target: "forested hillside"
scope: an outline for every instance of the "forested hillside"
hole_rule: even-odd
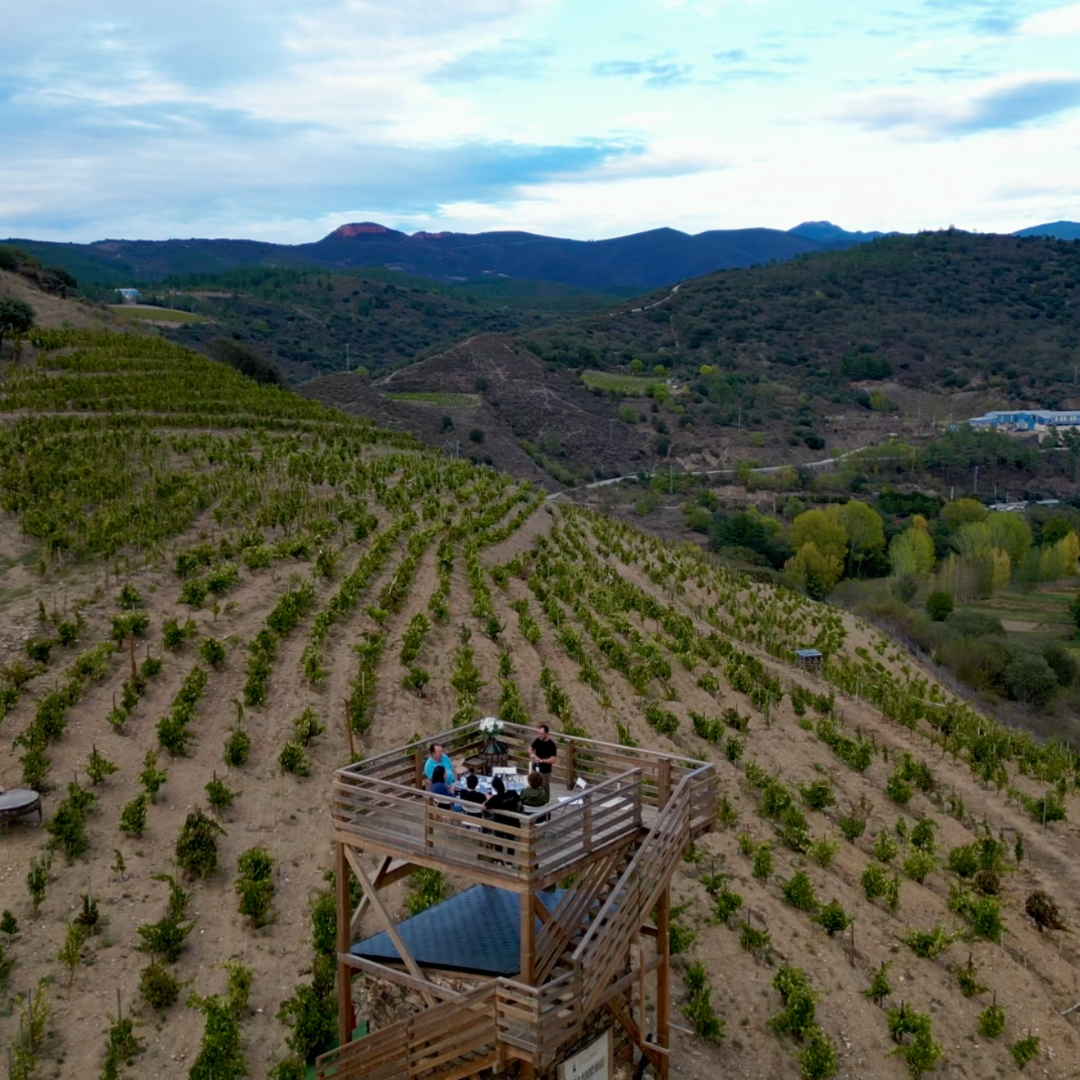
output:
[[[945,690],[900,647],[850,615],[713,564],[694,547],[669,545],[599,515],[551,504],[537,489],[242,376],[165,340],[46,328],[9,353],[0,389],[0,586],[4,788],[33,787],[44,795],[45,828],[26,818],[6,826],[0,876],[3,996],[0,1031],[19,1076],[126,1076],[303,1075],[303,1060],[330,1045],[336,1004],[325,955],[331,950],[329,773],[350,758],[345,716],[361,756],[488,714],[620,743],[674,749],[716,761],[723,782],[718,831],[685,857],[671,944],[686,962],[674,997],[689,1030],[672,1049],[676,1076],[819,1077],[860,1072],[889,1080],[935,1068],[975,1080],[1034,1059],[1043,1076],[1074,1076],[1080,950],[1073,939],[1078,910],[1077,754],[994,724]],[[410,1008],[410,1000],[357,979],[356,1013],[377,1029]],[[398,885],[396,908],[418,910],[459,883],[427,878]],[[796,668],[794,650],[810,646],[825,654],[819,675]]]
[[[1075,391],[1075,362],[1080,339],[1080,243],[1043,238],[982,236],[952,231],[884,238],[840,252],[808,255],[783,263],[706,275],[642,300],[637,309],[615,317],[601,316],[526,339],[542,358],[567,366],[618,368],[640,359],[647,370],[658,363],[693,379],[701,365],[716,366],[719,376],[756,382],[781,381],[829,401],[868,404],[873,382],[889,381],[942,394],[973,387],[992,388],[1002,399],[1054,407]]]

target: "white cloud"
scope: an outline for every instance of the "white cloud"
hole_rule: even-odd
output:
[[[1080,2],[1062,7],[1051,9],[1033,15],[1023,21],[1019,28],[1021,33],[1027,35],[1056,37],[1076,34],[1080,34]]]

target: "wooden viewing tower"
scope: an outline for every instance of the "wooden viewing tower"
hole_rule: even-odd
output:
[[[317,1059],[319,1080],[457,1080],[516,1071],[522,1079],[548,1075],[583,1038],[617,1022],[665,1079],[668,1075],[670,879],[693,839],[716,827],[717,777],[711,764],[679,756],[558,735],[559,757],[551,781],[551,802],[540,814],[502,815],[497,823],[455,810],[447,799],[422,790],[423,769],[431,742],[441,742],[456,761],[480,754],[486,739],[476,722],[335,771],[332,795],[336,864],[339,1047]],[[356,971],[415,991],[426,1005],[411,1016],[353,1042],[351,980]],[[468,887],[419,915],[395,924],[381,891],[423,866],[468,883]],[[498,739],[507,746],[510,764],[527,770],[533,730],[507,723]],[[646,1040],[646,978],[655,974],[655,1040]],[[449,989],[431,977],[448,974],[467,989]],[[355,909],[350,901],[351,877],[359,882],[362,897]],[[360,928],[367,915],[380,926],[366,938]]]

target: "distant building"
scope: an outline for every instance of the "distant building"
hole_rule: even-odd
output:
[[[134,303],[138,301],[141,295],[140,290],[135,288],[118,288],[114,291],[120,296],[122,303]]]
[[[1071,428],[1080,427],[1080,410],[1017,410],[1015,411],[993,411],[966,421],[972,428],[986,430],[1000,430],[1006,432],[1029,432],[1040,433],[1055,428]]]

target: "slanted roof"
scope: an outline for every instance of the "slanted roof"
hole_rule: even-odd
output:
[[[801,659],[821,659],[823,654],[818,649],[801,649],[796,651],[796,656]]]
[[[402,941],[419,965],[451,971],[492,977],[517,975],[520,970],[520,897],[518,893],[486,885],[476,885],[396,925]],[[350,952],[354,955],[377,962],[400,962],[399,953],[384,930],[353,945]],[[556,889],[537,893],[538,898],[549,912],[554,910],[566,890]],[[536,918],[537,931],[541,924]]]

